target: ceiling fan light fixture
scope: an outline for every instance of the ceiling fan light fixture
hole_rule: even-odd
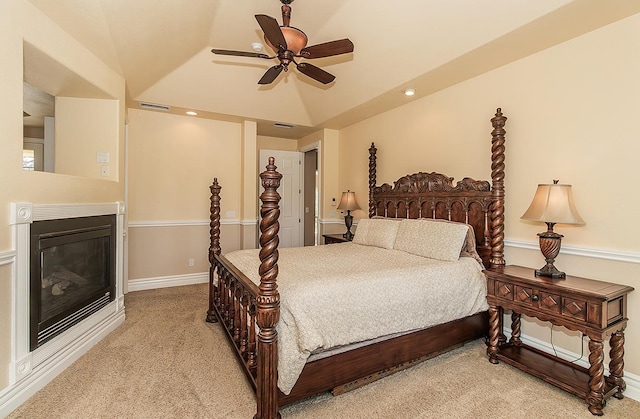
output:
[[[263,46],[262,44],[258,42],[255,42],[251,44],[254,52],[260,52],[263,50]]]
[[[335,76],[310,63],[296,61],[297,58],[311,59],[329,57],[354,52],[353,43],[347,38],[321,43],[307,47],[308,37],[301,29],[290,26],[291,10],[290,3],[294,0],[282,0],[282,25],[273,17],[263,14],[254,15],[264,35],[264,42],[276,53],[273,57],[258,51],[258,43],[252,43],[253,52],[217,49],[210,50],[213,54],[269,59],[278,58],[279,64],[270,67],[263,75],[258,82],[259,86],[272,83],[282,72],[286,72],[291,62],[299,72],[325,85],[335,81]]]
[[[280,26],[280,28],[287,44],[287,49],[293,52],[294,55],[298,55],[303,48],[307,45],[308,39],[304,32],[294,27],[288,26]],[[265,37],[265,42],[274,52],[278,53],[278,48],[272,45],[270,41]]]
[[[404,89],[403,92],[405,96],[414,96],[416,92],[416,90],[412,88],[406,88],[408,89]]]

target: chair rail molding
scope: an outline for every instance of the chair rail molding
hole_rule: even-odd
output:
[[[622,251],[616,250],[582,247],[567,245],[563,244],[560,253],[563,254],[577,256],[623,262],[640,264],[640,253]],[[539,243],[535,241],[528,241],[512,239],[505,239],[505,246],[508,247],[538,251],[540,251]]]

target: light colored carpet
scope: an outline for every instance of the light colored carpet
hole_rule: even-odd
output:
[[[122,325],[11,414],[10,418],[251,418],[255,412],[254,395],[219,326],[204,321],[207,304],[207,285],[194,285],[130,293],[126,297],[127,320]],[[336,397],[324,393],[281,409],[283,418],[347,418],[351,419],[400,418],[592,418],[584,401],[506,365],[493,365],[488,362],[483,341],[476,341],[453,351],[349,393]],[[626,397],[622,400],[610,399],[604,410],[606,418],[640,418],[640,403]]]

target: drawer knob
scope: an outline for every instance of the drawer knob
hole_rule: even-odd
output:
[[[535,302],[539,300],[539,296],[535,294],[531,296],[532,300],[533,301]]]

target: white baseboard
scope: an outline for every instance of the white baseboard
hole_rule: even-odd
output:
[[[105,317],[89,330],[51,357],[33,368],[27,376],[0,392],[0,417],[5,417],[47,384],[101,340],[125,321],[125,309],[120,309]],[[109,309],[106,306],[103,310]]]
[[[624,379],[627,386],[624,395],[624,396],[640,402],[640,376],[624,371]],[[588,348],[581,358],[580,355],[556,346],[555,349],[555,353],[561,358],[572,362],[588,369],[590,365],[588,361]],[[522,334],[521,337],[522,342],[532,347],[551,354],[554,354],[554,348],[547,342]],[[504,326],[504,333],[508,340],[511,336],[511,329]],[[609,374],[608,365],[605,365],[605,373]]]
[[[132,280],[128,281],[128,291],[130,292],[154,289],[160,288],[180,286],[207,283],[209,280],[209,272],[203,272],[201,273],[188,274],[162,277],[147,278]]]

